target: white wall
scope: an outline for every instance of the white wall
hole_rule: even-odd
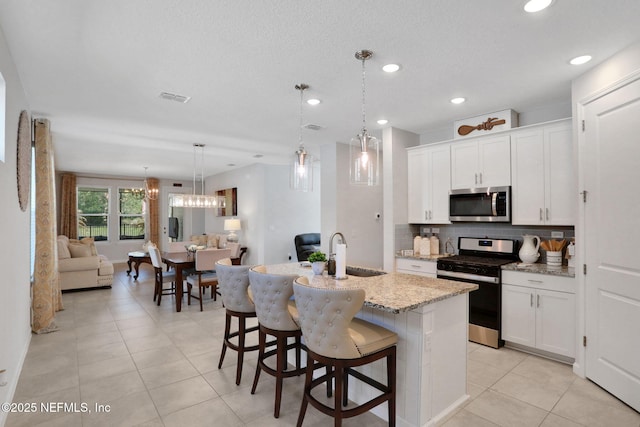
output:
[[[408,158],[406,148],[419,145],[420,136],[414,133],[395,128],[388,128],[383,131],[384,173],[384,213],[383,217],[384,231],[383,268],[387,271],[395,271],[395,225],[408,223],[408,183],[407,168]]]
[[[571,117],[572,113],[571,101],[568,94],[566,98],[540,106],[532,106],[522,110],[518,111],[519,115],[519,126],[523,126]],[[450,140],[454,139],[454,126],[453,121],[449,126],[437,128],[424,132],[420,136],[420,144],[426,144]],[[465,116],[458,118],[462,120]]]
[[[383,183],[374,187],[350,185],[349,180],[349,155],[348,144],[336,143],[338,144],[321,146],[323,163],[321,172],[322,180],[322,247],[325,252],[329,251],[329,238],[333,232],[338,231],[343,233],[347,241],[347,264],[359,266],[382,268],[383,264],[383,221],[375,218],[375,214],[383,212],[382,196],[383,192]],[[383,181],[384,169],[380,176]],[[384,164],[384,155],[380,164]]]
[[[11,402],[22,365],[31,339],[30,312],[30,213],[21,211],[18,204],[16,173],[16,148],[18,118],[21,110],[29,110],[24,91],[3,34],[0,30],[0,70],[6,82],[6,122],[4,135],[0,135],[5,141],[5,161],[0,163],[0,199],[4,201],[0,213],[0,224],[3,243],[0,247],[0,269],[2,276],[0,283],[0,369],[6,369],[8,384],[0,389],[0,402]],[[0,425],[4,425],[6,413],[0,410]]]
[[[216,191],[237,186],[238,217],[241,221],[242,231],[238,233],[240,243],[249,248],[244,260],[244,264],[275,263],[288,262],[288,254],[292,255],[292,261],[297,260],[293,240],[296,234],[320,231],[320,199],[319,164],[314,169],[314,191],[306,193],[294,191],[289,188],[289,166],[260,165],[254,165],[206,178],[205,185],[207,194],[212,194]],[[206,232],[224,232],[224,217],[217,217],[208,214],[205,219]]]

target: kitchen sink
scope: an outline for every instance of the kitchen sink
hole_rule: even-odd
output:
[[[359,277],[372,277],[386,274],[386,272],[378,270],[368,269],[359,267],[347,266],[346,269],[346,274],[349,275]]]

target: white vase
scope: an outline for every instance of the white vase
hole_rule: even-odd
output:
[[[312,270],[315,275],[321,275],[324,271],[326,262],[322,261],[311,262]]]
[[[530,235],[523,235],[523,243],[520,249],[519,253],[519,257],[523,263],[535,263],[538,259],[540,255],[538,251],[540,244],[540,239],[538,236]]]

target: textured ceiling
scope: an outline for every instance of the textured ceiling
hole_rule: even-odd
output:
[[[570,80],[640,38],[640,0],[556,0],[550,8],[537,14],[526,14],[518,0],[312,0],[109,0],[1,0],[0,23],[34,115],[51,119],[58,169],[107,175],[142,176],[147,165],[151,177],[191,179],[194,143],[205,143],[206,176],[256,162],[285,163],[298,145],[299,93],[293,88],[298,82],[311,85],[305,96],[323,100],[317,107],[304,106],[305,122],[323,126],[319,131],[304,130],[303,137],[308,150],[316,153],[321,143],[346,142],[361,129],[361,66],[353,54],[360,49],[374,50],[374,57],[367,64],[367,126],[379,134],[378,118],[387,118],[392,126],[418,133],[449,126],[457,119],[509,108],[524,111],[570,99]],[[165,101],[158,96],[162,90],[192,97],[188,104]],[[567,65],[570,58],[588,52],[595,60],[580,67]],[[396,74],[384,74],[380,66],[392,62],[402,65]],[[461,105],[449,104],[449,98],[462,95],[469,100]]]

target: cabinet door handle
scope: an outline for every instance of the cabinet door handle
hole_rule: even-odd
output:
[[[475,183],[477,186],[478,182],[478,175],[476,172],[475,177]]]
[[[540,295],[537,295],[537,305],[536,305],[538,309],[540,306]]]
[[[541,222],[543,219],[543,210],[541,207],[539,210],[539,218]]]
[[[549,208],[546,208],[546,220],[549,220]]]
[[[429,218],[431,221],[432,217],[432,212],[433,211],[429,210]]]
[[[533,294],[530,294],[530,306],[533,307]]]
[[[411,265],[412,268],[420,269],[422,267],[419,265]]]
[[[544,282],[540,280],[538,280],[528,279],[528,282],[532,283],[541,284]]]
[[[482,177],[482,173],[479,173],[479,181],[481,185],[482,183],[482,179],[483,181]]]
[[[430,219],[428,217],[428,210],[423,211],[425,212],[425,220],[426,220]]]

